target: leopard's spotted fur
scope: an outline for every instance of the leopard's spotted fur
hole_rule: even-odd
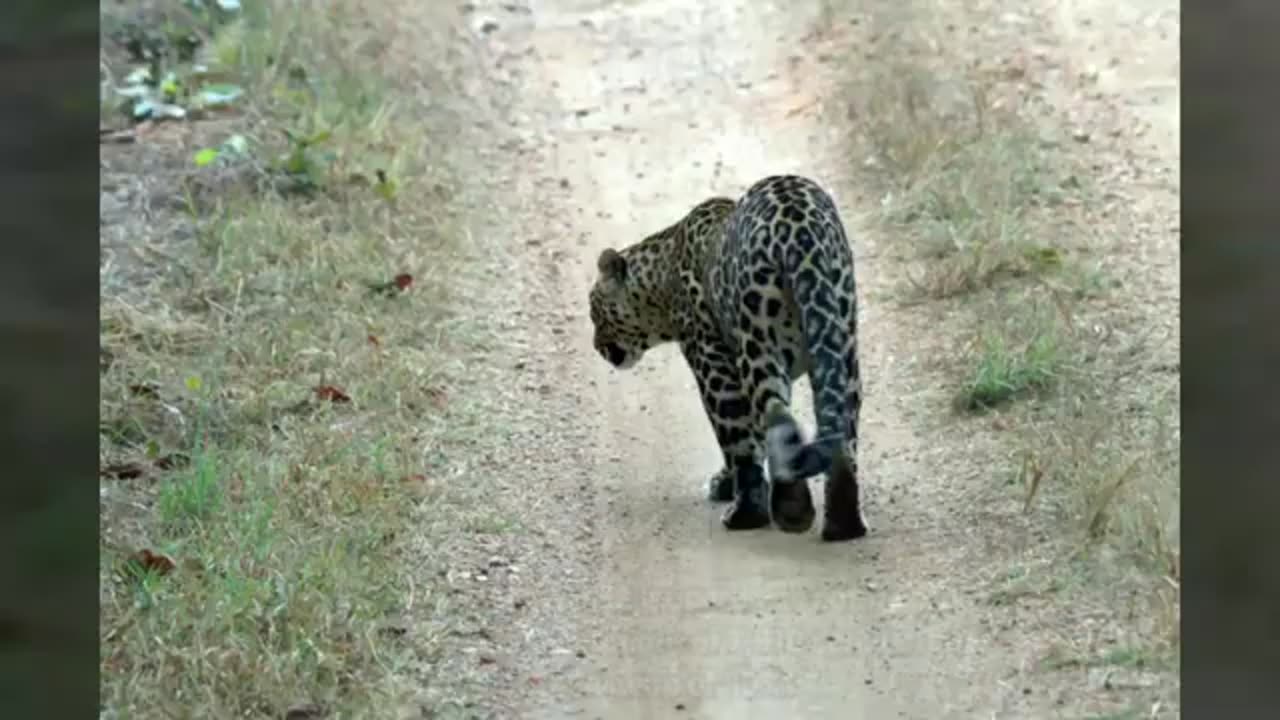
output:
[[[733,503],[723,515],[723,525],[732,530],[765,527],[771,520],[786,532],[803,532],[813,525],[815,510],[806,479],[826,473],[823,540],[843,540],[864,536],[868,530],[861,511],[857,474],[857,426],[862,397],[857,352],[854,259],[832,198],[812,180],[792,174],[761,179],[738,200],[711,198],[697,205],[682,220],[622,250],[606,249],[598,259],[599,276],[589,295],[595,349],[611,364],[623,370],[633,366],[647,349],[668,341],[677,341],[697,381],[703,403],[724,456],[725,466],[711,479],[710,498]],[[813,388],[818,437],[806,444],[789,409],[793,380],[808,374]],[[763,463],[767,457],[771,483],[765,484]]]

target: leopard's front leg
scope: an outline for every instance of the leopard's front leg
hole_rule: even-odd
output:
[[[709,501],[716,503],[730,502],[733,498],[735,476],[731,459],[725,455],[723,467],[713,474],[708,481],[707,494]]]
[[[721,522],[730,530],[753,529],[767,526],[770,522],[767,492],[757,439],[749,403],[732,357],[718,341],[691,341],[681,344],[682,351],[696,379],[704,409],[715,433],[726,465],[710,479],[708,497],[715,502],[733,501],[724,514]]]

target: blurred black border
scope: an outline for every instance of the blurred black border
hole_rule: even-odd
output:
[[[1182,157],[1183,497],[1183,710],[1186,718],[1271,718],[1280,701],[1280,565],[1273,549],[1280,505],[1280,413],[1275,386],[1280,364],[1280,236],[1280,134],[1275,106],[1280,89],[1280,2],[1200,0],[1182,5]]]
[[[0,447],[4,460],[0,476],[0,718],[95,717],[99,716],[98,647],[97,353],[98,337],[98,175],[96,128],[98,121],[98,5],[82,0],[11,0],[0,6],[0,119],[0,195],[5,205],[0,216]]]

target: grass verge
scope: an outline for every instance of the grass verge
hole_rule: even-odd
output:
[[[156,137],[176,127],[186,134],[152,184],[169,189],[153,209],[179,215],[194,238],[185,246],[155,236],[135,217],[133,253],[163,260],[121,282],[124,262],[103,266],[101,318],[101,660],[103,717],[357,717],[394,715],[429,683],[438,643],[413,617],[449,612],[444,591],[421,580],[433,558],[407,553],[411,533],[449,532],[475,512],[448,484],[482,411],[455,388],[487,339],[474,315],[457,309],[478,258],[457,213],[459,187],[449,144],[430,141],[456,135],[459,120],[448,104],[452,80],[423,63],[415,75],[390,76],[388,60],[395,48],[444,58],[448,17],[417,24],[347,2],[310,4],[259,0],[213,22],[190,11],[215,4],[151,3],[134,18],[103,18],[142,37],[195,38],[185,65],[174,64],[173,86],[200,81],[237,89],[231,107],[205,108],[180,122],[154,120],[131,128],[137,139],[120,164],[153,151],[142,128]],[[103,60],[122,76],[131,66],[124,54]],[[432,104],[417,95],[429,84]]]
[[[1177,377],[1151,367],[1140,310],[1117,311],[1117,305],[1136,306],[1134,299],[1109,304],[1125,290],[1079,259],[1092,248],[1059,240],[1080,224],[1071,211],[1089,196],[1074,157],[1022,109],[1026,94],[1016,87],[1022,71],[1007,65],[985,70],[956,51],[954,33],[931,41],[921,21],[881,29],[878,60],[849,80],[850,113],[864,169],[882,184],[882,233],[908,249],[911,301],[938,300],[966,308],[973,340],[957,362],[955,406],[964,413],[996,412],[999,427],[1016,429],[1008,453],[1028,511],[1036,510],[1066,531],[1070,553],[1091,559],[1090,580],[1112,590],[1138,588],[1145,599],[1141,632],[1164,666],[1177,651],[1180,574]]]
[[[908,279],[917,297],[939,299],[981,291],[1010,278],[1054,273],[1062,267],[1064,249],[1049,241],[1045,212],[1079,190],[1080,181],[1056,159],[1034,130],[999,93],[992,79],[983,75],[960,75],[916,62],[902,61],[873,68],[857,82],[856,96],[867,100],[853,110],[862,146],[869,150],[868,163],[877,169],[887,185],[882,216],[888,234],[910,241],[922,262],[920,273]]]

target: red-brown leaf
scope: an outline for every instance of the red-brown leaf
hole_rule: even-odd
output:
[[[314,388],[314,392],[319,399],[337,403],[347,403],[352,400],[343,390],[331,385],[322,385]]]
[[[369,344],[376,346],[380,346],[381,344],[378,338],[374,334],[369,334],[367,337]]]
[[[155,553],[147,549],[143,549],[136,554],[134,559],[144,570],[153,572],[159,575],[164,575],[176,568],[176,564],[173,559],[162,553]]]
[[[405,290],[413,284],[413,277],[407,273],[402,273],[395,276],[394,281],[395,286],[402,291]]]

